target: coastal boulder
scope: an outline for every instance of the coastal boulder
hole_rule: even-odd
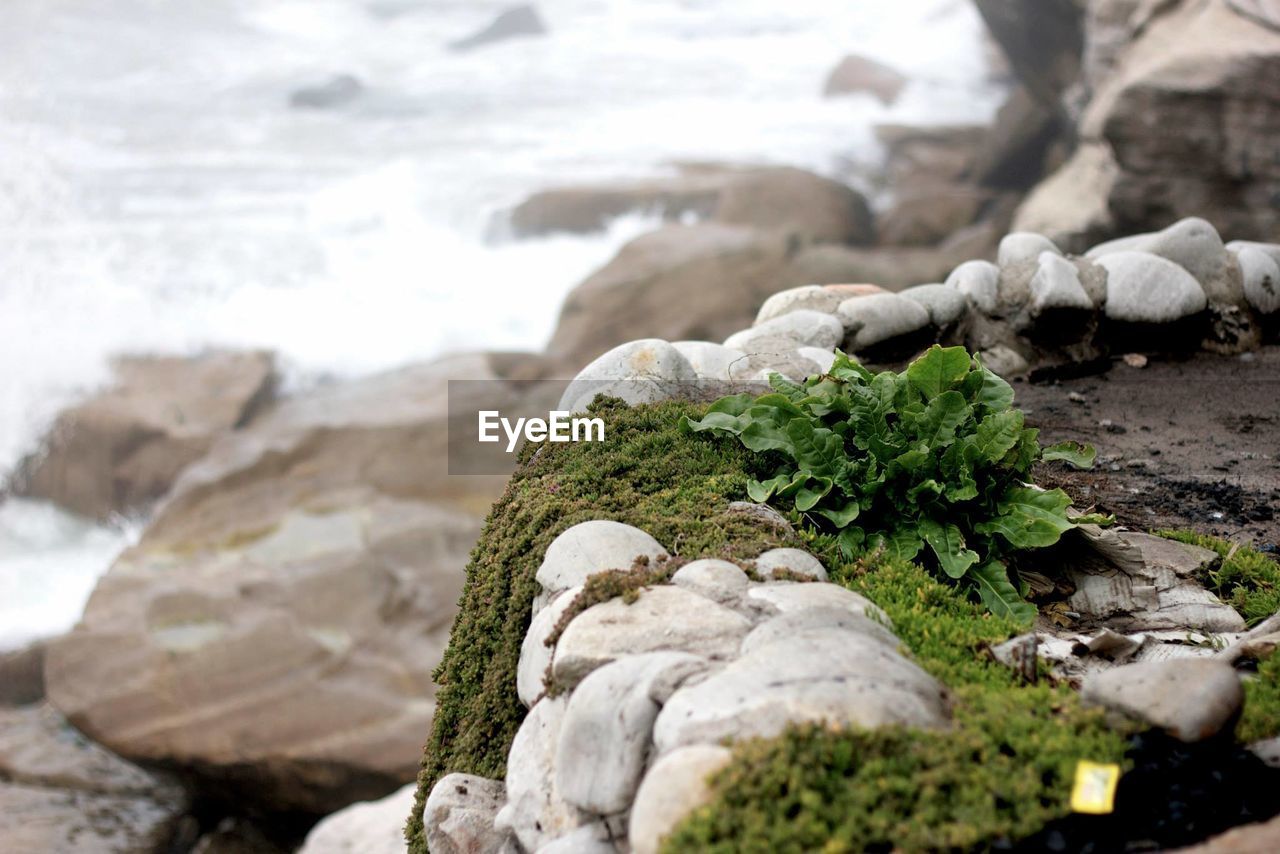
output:
[[[823,94],[827,97],[855,94],[870,94],[886,105],[894,104],[908,80],[901,72],[881,62],[860,55],[847,55],[830,72],[824,85]]]

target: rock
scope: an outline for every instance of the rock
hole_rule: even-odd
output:
[[[895,247],[855,248],[832,245],[815,245],[800,249],[773,284],[775,290],[780,285],[828,284],[848,282],[874,282],[888,289],[899,289],[925,282],[941,281],[957,264],[974,257],[987,254],[994,246],[994,237],[988,242],[984,237],[982,246]]]
[[[945,728],[949,716],[944,689],[923,671],[877,639],[858,631],[832,627],[820,636],[812,632],[800,637],[786,637],[761,645],[702,680],[676,690],[659,714],[654,729],[654,741],[661,754],[690,744],[715,744],[729,738],[775,737],[789,724],[810,722],[866,728],[893,725],[927,728]],[[813,655],[813,649],[823,649],[823,655]]]
[[[890,246],[928,246],[935,245],[962,228],[976,222],[994,199],[991,189],[959,184],[940,184],[929,186],[921,186],[908,192],[899,192],[890,207],[877,218],[877,233],[880,244]]]
[[[1249,303],[1254,309],[1263,314],[1270,314],[1280,311],[1280,265],[1273,256],[1254,245],[1247,245],[1237,250],[1236,255],[1242,273],[1244,294]]]
[[[792,548],[776,548],[764,552],[757,556],[754,562],[756,570],[765,580],[776,580],[779,573],[791,573],[812,578],[821,582],[827,581],[828,577],[826,569],[818,559],[804,550]]]
[[[0,709],[0,850],[8,852],[44,852],[67,851],[163,854],[172,850],[186,850],[192,841],[191,827],[185,819],[189,804],[187,795],[174,781],[141,769],[83,738],[49,705],[34,705],[19,709]]]
[[[1041,255],[1046,252],[1061,255],[1061,250],[1047,238],[1039,234],[1027,232],[1014,232],[1001,239],[998,251],[997,264],[1002,268],[1024,263],[1036,263]]]
[[[797,348],[797,354],[802,357],[812,362],[817,368],[818,372],[823,373],[828,372],[831,368],[836,358],[835,352],[822,348],[805,346]]]
[[[320,109],[330,109],[346,105],[358,98],[365,88],[358,78],[349,74],[339,74],[322,83],[298,89],[291,93],[289,99],[290,106],[297,108]]]
[[[977,148],[968,177],[981,186],[1003,188],[1024,192],[1043,177],[1051,153],[1064,135],[1064,123],[1060,118],[1060,111],[1036,100],[1025,87],[1017,86],[1005,101]]]
[[[711,800],[711,793],[707,778],[731,762],[732,753],[724,747],[712,745],[693,745],[676,749],[658,758],[643,779],[632,806],[629,825],[629,840],[633,854],[657,854],[663,839],[690,813]]]
[[[784,614],[818,608],[839,607],[856,614],[869,617],[886,625],[892,625],[884,612],[864,597],[841,586],[829,583],[784,583],[753,585],[748,592],[748,599],[757,602],[766,603]]]
[[[1280,31],[1280,8],[1274,0],[1228,0],[1228,4],[1232,10],[1245,17],[1274,30]]]
[[[562,617],[582,590],[583,586],[576,586],[560,593],[547,605],[536,612],[523,641],[517,669],[517,694],[526,707],[532,707],[545,692],[545,677],[553,657],[553,648],[546,643]]]
[[[862,613],[851,610],[838,604],[826,605],[786,611],[780,615],[767,619],[751,631],[743,641],[741,655],[750,656],[760,649],[787,638],[816,635],[820,639],[829,636],[832,630],[851,631],[865,635],[884,644],[891,650],[897,650],[901,643],[885,625]]]
[[[765,300],[756,316],[753,326],[757,326],[780,317],[790,312],[801,310],[809,310],[830,314],[834,314],[839,304],[845,297],[838,292],[822,285],[805,285],[776,293]]]
[[[1231,268],[1230,258],[1218,234],[1211,224],[1201,218],[1189,217],[1159,232],[1137,235],[1107,242],[1091,249],[1085,256],[1092,260],[1120,251],[1143,251],[1165,258],[1186,269],[1198,282],[1211,302],[1227,305],[1243,305],[1243,293],[1240,279]]]
[[[980,352],[979,356],[983,364],[1001,377],[1008,378],[1023,374],[1030,369],[1030,365],[1026,358],[1011,348],[1003,345],[998,345]]]
[[[469,36],[450,43],[449,48],[455,51],[465,51],[513,38],[539,36],[547,34],[547,28],[533,5],[521,5],[512,7],[501,12],[486,26]]]
[[[749,579],[742,569],[732,562],[716,559],[699,559],[683,566],[672,576],[671,584],[686,589],[713,601],[723,603],[735,600],[744,593],[749,585]]]
[[[191,850],[190,854],[282,854],[282,849],[268,837],[261,828],[250,821],[240,817],[229,816],[220,820],[214,828],[201,836]]]
[[[786,349],[788,342],[775,340],[776,348],[767,342],[761,344],[762,350],[751,354],[745,362],[735,364],[730,371],[731,380],[740,381],[756,381],[767,383],[771,375],[778,374],[798,383],[811,375],[819,373],[818,364],[800,355],[799,349]]]
[[[958,321],[967,309],[967,297],[956,288],[941,284],[925,284],[906,289],[900,292],[901,296],[917,302],[928,311],[931,324],[941,328],[948,326]]]
[[[838,314],[849,336],[851,348],[855,351],[867,348],[895,337],[920,330],[930,324],[930,313],[919,303],[896,294],[879,294],[846,300],[839,305]]]
[[[1130,251],[1120,251],[1098,257],[1095,262],[1108,271],[1106,316],[1113,320],[1146,323],[1167,323],[1202,312],[1208,305],[1203,289],[1189,273],[1177,264],[1149,253]]]
[[[1184,742],[1195,742],[1211,737],[1234,723],[1243,704],[1244,694],[1239,678],[1231,666],[1223,662],[1207,658],[1191,658],[1179,660],[1139,662],[1092,674],[1085,678],[1081,696],[1084,703],[1102,706],[1164,730]]]
[[[237,540],[172,547],[144,539],[122,556],[99,582],[82,619],[70,633],[49,643],[45,667],[48,697],[90,737],[125,757],[180,767],[198,777],[206,789],[233,788],[237,802],[275,809],[329,813],[355,800],[379,797],[416,776],[415,753],[434,713],[432,672],[444,649],[463,581],[460,570],[480,528],[475,517],[435,505],[355,493],[321,495],[281,517],[260,519]]]
[[[544,845],[589,821],[588,817],[564,800],[557,787],[555,759],[569,697],[561,696],[541,700],[532,709],[521,725],[513,741],[508,758],[505,785],[507,801],[494,819],[497,831],[513,833],[525,851],[538,851]]]
[[[852,94],[871,94],[887,106],[893,104],[907,83],[907,77],[888,65],[869,58],[857,55],[847,55],[830,72],[824,85],[823,94],[827,97]]]
[[[610,520],[599,519],[580,523],[569,528],[557,536],[548,547],[535,577],[545,591],[554,594],[584,584],[589,576],[609,570],[628,570],[638,558],[653,560],[668,556],[667,551],[648,534],[632,526]]]
[[[759,303],[778,289],[791,249],[785,235],[714,223],[665,227],[628,242],[610,262],[572,290],[561,308],[559,320],[548,347],[550,354],[572,365],[583,365],[601,353],[624,342],[647,337],[669,340],[717,340],[750,324]]]
[[[616,843],[620,838],[607,820],[601,820],[582,825],[538,849],[537,854],[617,854],[619,849]]]
[[[699,378],[693,367],[675,347],[660,339],[642,339],[617,346],[597,358],[580,371],[564,392],[556,409],[577,413],[585,412],[589,404],[600,394],[618,397],[631,404],[649,403],[678,397],[689,392]]]
[[[737,655],[739,644],[752,626],[746,618],[683,587],[660,585],[643,590],[631,604],[618,597],[592,606],[572,620],[561,635],[553,657],[552,674],[557,686],[572,686],[596,669],[625,655],[664,651],[687,652],[711,660],[727,660]]]
[[[0,652],[0,706],[20,706],[38,702],[45,697],[44,672],[45,642],[35,642],[16,650]]]
[[[405,848],[402,824],[414,805],[416,784],[408,784],[382,799],[354,804],[325,817],[309,832],[298,854],[402,854]],[[431,852],[498,850],[496,849],[438,847],[432,843]]]
[[[725,341],[725,346],[748,354],[778,346],[778,342],[787,342],[792,349],[801,346],[810,346],[831,349],[839,345],[844,335],[844,328],[839,320],[831,314],[805,309],[798,309],[729,336]]]
[[[933,125],[929,126],[885,124],[874,126],[875,136],[885,150],[884,172],[886,184],[891,188],[915,190],[919,188],[961,183],[966,180],[989,130],[983,125]]]
[[[687,360],[699,379],[728,381],[731,377],[730,371],[734,363],[747,358],[743,352],[716,343],[701,341],[674,342],[672,346]]]
[[[1170,854],[1263,854],[1280,850],[1280,815],[1267,821],[1242,825],[1210,838],[1197,845],[1174,850]],[[1230,0],[1244,5],[1246,0]],[[1266,0],[1248,0],[1260,4]]]
[[[423,818],[428,850],[434,854],[491,854],[502,851],[509,842],[511,836],[494,828],[494,819],[507,798],[503,782],[466,774],[454,773],[441,778],[432,789],[425,805]],[[402,837],[398,851],[404,851]],[[407,814],[407,809],[401,812],[402,816]]]
[[[1001,47],[1012,68],[1025,87],[1043,104],[1051,108],[1057,108],[1059,97],[1078,78],[1083,44],[1082,7],[1071,0],[974,0],[989,30]]]
[[[1280,736],[1252,743],[1248,748],[1268,765],[1274,768],[1280,768]]]
[[[46,439],[43,451],[23,462],[15,483],[15,494],[50,500],[78,514],[97,519],[138,511],[165,495],[184,468],[207,453],[220,435],[234,430],[253,418],[270,398],[274,388],[273,356],[266,353],[211,352],[197,357],[128,357],[114,362],[114,385],[91,400],[62,412]]]
[[[809,241],[862,245],[873,243],[875,235],[873,217],[864,197],[847,185],[792,167],[769,167],[744,170],[740,176],[725,185],[714,215],[717,222],[779,232]]]
[[[1146,534],[1105,530],[1084,524],[1077,529],[1087,548],[1079,562],[1065,566],[1066,576],[1076,590],[1067,601],[1070,609],[1079,613],[1081,623],[1102,625],[1120,632],[1169,629],[1197,631],[1209,634],[1244,631],[1244,622],[1240,615],[1196,582],[1199,575],[1218,561],[1217,552]],[[1088,553],[1095,553],[1099,559],[1089,560]]]
[[[564,799],[582,810],[598,815],[610,815],[627,810],[640,782],[648,752],[653,723],[662,702],[689,676],[707,668],[705,659],[682,653],[660,652],[642,655],[627,655],[594,671],[578,685],[568,703],[555,758],[556,786]]]
[[[726,509],[728,514],[748,517],[762,526],[773,530],[777,535],[792,534],[792,527],[785,517],[769,506],[748,501],[736,501],[730,503]]]
[[[1058,254],[1043,251],[1038,259],[1038,266],[1029,283],[1030,299],[1029,308],[1032,316],[1037,316],[1047,311],[1057,309],[1092,310],[1095,305],[1082,286],[1078,270],[1075,265]]]
[[[670,178],[659,178],[636,182],[550,188],[533,193],[508,213],[504,223],[513,236],[522,238],[558,233],[586,233],[606,230],[612,220],[630,213],[642,213],[659,216],[666,222],[679,222],[688,219],[705,220],[713,216],[724,185],[723,177],[716,175],[682,175]]]
[[[1020,232],[1043,233],[1057,245],[1070,251],[1082,252],[1099,238],[1114,233],[1116,226],[1107,202],[1120,175],[1120,168],[1107,145],[1086,143],[1076,149],[1067,162],[1036,186],[1025,198],[1014,215],[1012,228]]]
[[[963,263],[948,275],[945,285],[951,287],[967,297],[970,303],[983,312],[988,314],[994,311],[997,304],[1000,267],[988,261],[974,260]]]

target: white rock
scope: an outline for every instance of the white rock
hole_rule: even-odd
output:
[[[631,604],[618,597],[593,606],[577,616],[562,633],[554,654],[552,668],[554,678],[559,685],[572,686],[595,669],[626,655],[662,651],[688,652],[713,660],[725,660],[736,656],[741,640],[751,628],[750,622],[740,614],[682,587],[659,585],[642,591]]]
[[[503,782],[466,774],[454,773],[441,778],[432,789],[426,801],[423,819],[428,850],[434,854],[476,854],[502,851],[511,839],[510,833],[495,829],[494,819],[506,800]],[[357,847],[353,852],[365,850]]]
[[[1234,668],[1226,662],[1210,658],[1181,658],[1172,660],[1139,662],[1089,674],[1085,679],[1081,694],[1083,702],[1102,706],[1161,728],[1184,742],[1200,741],[1217,733],[1236,717],[1244,701],[1244,692]]]
[[[869,728],[892,725],[939,729],[948,723],[948,708],[944,689],[926,673],[880,640],[858,631],[834,627],[761,645],[703,680],[677,689],[660,712],[654,727],[654,741],[661,754],[689,744],[715,744],[729,738],[773,737],[791,723],[824,722],[830,725]]]
[[[983,365],[1002,377],[1012,377],[1026,372],[1030,366],[1026,359],[1019,353],[1011,348],[1004,345],[997,345],[986,350],[981,351],[979,355]]]
[[[1259,250],[1266,254],[1280,267],[1280,244],[1251,241],[1233,241],[1226,244],[1226,249],[1237,254],[1242,250],[1246,248],[1250,248]]]
[[[663,839],[691,812],[710,801],[711,795],[708,778],[731,761],[732,753],[725,747],[709,745],[693,745],[674,750],[659,758],[643,779],[632,806],[629,828],[629,839],[633,854],[657,854]]]
[[[839,321],[830,314],[806,309],[798,309],[732,335],[724,341],[724,346],[751,353],[763,348],[767,349],[776,348],[778,340],[792,342],[791,347],[810,346],[832,349],[840,344],[844,331]]]
[[[641,779],[650,744],[653,723],[661,705],[685,678],[706,668],[706,660],[686,653],[661,652],[625,656],[589,674],[574,691],[566,711],[555,758],[556,787],[566,800],[582,810],[601,816],[622,812],[629,807]]]
[[[537,850],[536,854],[618,854],[619,848],[615,843],[617,839],[611,830],[608,821],[601,820],[584,825],[560,837]]]
[[[887,293],[850,298],[840,304],[838,314],[852,340],[851,345],[854,350],[866,348],[898,336],[916,331],[930,324],[929,312],[920,304],[899,294]]]
[[[523,641],[517,671],[517,694],[526,707],[531,707],[545,693],[545,676],[553,656],[553,648],[546,643],[562,616],[582,590],[582,586],[577,586],[561,593],[547,606],[539,610],[534,617]]]
[[[322,819],[308,834],[298,854],[402,854],[405,849],[403,829],[405,819],[413,809],[416,785],[411,783],[380,800],[353,804]],[[447,853],[450,849],[442,848]]]
[[[956,322],[964,313],[967,307],[966,295],[962,293],[956,288],[941,284],[924,284],[908,288],[900,292],[900,296],[913,300],[921,305],[928,311],[931,321],[935,326],[944,327]]]
[[[1225,247],[1216,229],[1206,220],[1196,217],[1188,217],[1160,231],[1135,235],[1106,242],[1095,246],[1086,253],[1086,258],[1096,261],[1115,252],[1139,251],[1157,255],[1181,266],[1203,285],[1221,276],[1225,252]]]
[[[740,567],[729,561],[717,559],[699,559],[682,567],[671,577],[672,584],[721,603],[733,600],[745,592],[749,585],[749,579]]]
[[[1236,254],[1243,278],[1243,287],[1246,299],[1258,311],[1263,314],[1269,314],[1280,311],[1280,263],[1270,254],[1255,246],[1246,246],[1237,250]]]
[[[835,352],[824,348],[810,347],[809,346],[797,348],[797,354],[813,362],[820,373],[825,373],[829,371],[836,358]]]
[[[1096,262],[1108,272],[1106,314],[1109,319],[1132,322],[1161,323],[1171,322],[1203,311],[1208,303],[1200,284],[1185,269],[1166,259],[1147,253],[1135,251],[1120,251],[1101,256]]]
[[[966,296],[970,303],[983,312],[989,314],[995,310],[998,299],[998,286],[1000,275],[1000,268],[989,261],[971,260],[961,264],[947,277],[946,286],[954,288]]]
[[[731,379],[730,366],[747,357],[741,351],[710,342],[702,341],[676,341],[672,346],[683,355],[693,368],[698,377],[702,379],[723,380]]]
[[[749,633],[743,641],[740,654],[744,656],[751,655],[758,649],[790,637],[809,636],[816,638],[829,635],[832,629],[858,632],[887,645],[889,649],[897,650],[900,645],[899,639],[884,625],[863,614],[835,605],[814,607],[787,612],[764,621]]]
[[[659,339],[643,339],[620,345],[602,355],[583,368],[565,390],[557,409],[572,412],[583,412],[599,393],[618,397],[632,404],[650,403],[677,397],[699,378],[697,373],[684,356],[672,345]]]
[[[1043,252],[1038,259],[1038,266],[1029,283],[1030,295],[1029,307],[1032,315],[1036,316],[1049,309],[1092,309],[1094,305],[1081,283],[1079,273],[1075,265],[1058,254]]]
[[[855,613],[868,616],[886,625],[892,626],[888,616],[879,608],[863,596],[838,585],[829,583],[782,583],[754,585],[748,590],[747,599],[769,604],[782,613],[821,607],[840,607]]]
[[[610,520],[592,520],[574,526],[564,531],[549,545],[535,577],[547,594],[553,594],[585,583],[590,575],[609,570],[629,570],[637,557],[646,557],[652,560],[668,556],[666,550],[648,534],[632,526]],[[535,616],[541,603],[535,602]]]
[[[512,743],[507,762],[506,785],[507,802],[494,818],[497,830],[513,833],[525,851],[536,851],[542,846],[591,820],[561,797],[555,782],[555,759],[568,697],[544,698],[535,705],[522,723]]]
[[[799,310],[812,310],[832,315],[842,299],[841,295],[817,284],[793,288],[774,294],[764,301],[753,324],[757,326],[781,316]]]
[[[735,380],[749,379],[767,382],[770,375],[776,373],[794,381],[799,382],[810,376],[820,372],[817,363],[800,355],[799,349],[786,349],[776,353],[759,352],[752,354],[746,362],[736,363],[731,370],[731,378]],[[742,365],[746,365],[746,370],[738,370]]]
[[[828,579],[827,571],[818,559],[804,550],[792,548],[777,548],[761,553],[755,560],[755,568],[760,575],[767,580],[774,580],[779,570],[786,570],[824,582]]]
[[[1000,268],[1021,263],[1034,263],[1044,251],[1061,255],[1061,250],[1050,240],[1042,235],[1031,232],[1015,232],[1007,235],[1001,240],[997,252],[997,263]]]

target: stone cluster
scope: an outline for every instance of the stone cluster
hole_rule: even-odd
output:
[[[679,565],[668,583],[646,587],[633,597],[608,599],[583,608],[577,602],[589,578],[597,573],[672,560],[663,546],[642,530],[609,520],[595,520],[567,529],[549,545],[537,576],[541,589],[519,660],[517,694],[530,710],[511,747],[504,782],[454,774],[440,779],[427,801],[424,818],[431,851],[656,851],[663,836],[707,798],[706,777],[730,760],[727,740],[775,736],[791,723],[825,722],[834,726],[947,728],[951,714],[946,689],[902,654],[886,615],[866,598],[828,581],[824,565],[802,549],[767,550],[745,567],[723,559],[703,558]]]

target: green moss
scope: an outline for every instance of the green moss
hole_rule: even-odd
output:
[[[606,424],[606,442],[547,444],[525,449],[521,466],[492,510],[466,570],[466,581],[449,646],[436,673],[439,689],[434,726],[424,753],[415,809],[405,832],[415,854],[426,852],[420,813],[426,796],[438,778],[454,771],[503,778],[509,746],[526,712],[515,693],[517,659],[538,585],[534,576],[548,545],[561,531],[581,522],[602,517],[634,525],[650,533],[674,555],[746,560],[767,548],[798,544],[793,537],[724,510],[727,501],[745,499],[747,479],[760,476],[756,456],[742,448],[681,433],[677,427],[681,415],[699,416],[702,409],[692,404],[669,403],[631,409],[614,401],[596,408]]]
[[[948,733],[899,730],[843,731],[810,726],[793,728],[777,739],[751,741],[735,747],[735,762],[713,779],[714,801],[688,818],[666,842],[666,851],[807,851],[916,850],[984,847],[1001,838],[1022,839],[1069,812],[1069,794],[1078,760],[1123,762],[1126,732],[1108,726],[1100,712],[1082,708],[1073,690],[1043,682],[1029,686],[985,653],[988,646],[1008,638],[1023,627],[993,616],[917,565],[880,556],[842,565],[822,537],[812,537],[808,546],[834,568],[832,579],[868,596],[887,612],[900,639],[919,664],[953,689],[955,721]]]
[[[1280,563],[1250,547],[1191,531],[1161,530],[1154,533],[1176,540],[1214,550],[1223,557],[1221,564],[1208,572],[1202,582],[1244,616],[1247,624],[1252,626],[1280,611]],[[1246,697],[1244,711],[1237,729],[1238,739],[1244,743],[1280,736],[1280,656],[1274,655],[1259,665],[1257,677],[1245,682]]]

